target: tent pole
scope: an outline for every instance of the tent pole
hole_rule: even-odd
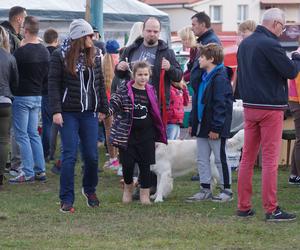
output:
[[[91,0],[86,0],[86,4],[85,19],[88,23],[89,22],[91,21]]]
[[[96,27],[99,31],[100,34],[102,38],[102,40],[104,39],[103,24],[103,0],[90,0],[91,2],[90,8],[91,16],[91,24]]]

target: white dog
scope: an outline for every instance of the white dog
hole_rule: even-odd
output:
[[[161,202],[170,194],[173,189],[173,177],[182,176],[196,169],[197,169],[196,158],[197,160],[197,148],[196,139],[190,140],[169,140],[167,145],[160,143],[156,143],[156,164],[151,166],[151,170],[156,173],[157,177],[157,190],[155,194],[150,197],[155,201],[153,202]],[[244,130],[241,130],[232,138],[227,141],[226,148],[226,152],[228,151],[229,155],[230,150],[236,153],[238,151],[240,152],[243,145]],[[212,153],[210,161],[211,163],[212,183],[211,181],[212,186],[216,185],[216,184],[219,179],[219,174],[216,166],[214,162],[214,157]]]

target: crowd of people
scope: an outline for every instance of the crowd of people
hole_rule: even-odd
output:
[[[276,8],[272,8],[263,13],[261,26],[250,20],[240,24],[238,32],[240,36],[237,58],[238,64],[236,72],[224,65],[224,50],[218,37],[211,27],[210,17],[204,12],[200,12],[191,17],[191,27],[185,27],[178,31],[184,47],[190,50],[190,58],[185,72],[181,69],[174,52],[165,41],[160,39],[161,25],[157,18],[149,17],[143,22],[134,23],[125,47],[121,48],[116,40],[109,40],[105,43],[98,41],[99,32],[83,19],[76,19],[70,24],[68,36],[59,43],[59,33],[53,28],[46,29],[42,40],[39,36],[39,20],[33,16],[28,16],[24,7],[16,6],[10,9],[8,21],[3,22],[0,26],[0,190],[4,185],[5,170],[13,176],[7,181],[12,184],[29,183],[46,180],[46,162],[55,158],[56,139],[59,132],[61,142],[59,162],[51,170],[60,175],[60,212],[74,212],[74,180],[77,152],[80,151],[82,162],[82,193],[89,207],[98,207],[100,203],[96,193],[99,169],[98,140],[100,133],[104,134],[108,156],[105,167],[118,170],[124,179],[123,204],[132,202],[136,178],[139,184],[139,198],[142,204],[151,204],[150,198],[151,188],[156,183],[155,176],[150,170],[150,165],[155,164],[155,143],[179,139],[184,116],[184,107],[189,101],[187,83],[193,89],[192,104],[188,130],[191,136],[196,137],[198,174],[192,178],[200,183],[199,192],[187,198],[186,202],[196,202],[210,200],[216,202],[229,202],[233,200],[231,170],[226,157],[226,140],[232,136],[231,127],[234,97],[243,99],[245,140],[238,175],[238,186],[237,190],[238,204],[237,216],[244,218],[254,216],[255,212],[251,202],[253,169],[260,145],[262,152],[262,201],[267,221],[288,221],[296,219],[296,215],[283,211],[277,204],[277,175],[284,111],[288,106],[288,94],[290,98],[290,108],[294,115],[297,140],[294,149],[289,184],[300,184],[299,155],[299,92],[300,51],[295,51],[289,59],[277,38],[284,32],[285,20],[284,12]],[[212,195],[210,157],[212,153],[220,176],[220,193]],[[42,132],[38,133],[41,110]],[[287,79],[292,79],[288,91]]]

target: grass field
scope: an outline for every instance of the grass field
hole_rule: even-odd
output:
[[[92,209],[87,207],[84,198],[80,193],[81,185],[80,165],[78,163],[76,181],[76,200],[74,205],[76,210],[75,214],[63,214],[58,211],[58,195],[59,177],[48,172],[48,182],[23,185],[7,185],[4,192],[0,192],[0,249],[142,249],[299,249],[300,217],[295,223],[264,223],[264,214],[261,206],[260,183],[260,171],[256,168],[254,179],[254,207],[257,213],[254,218],[244,220],[235,217],[236,203],[236,194],[232,203],[224,204],[218,204],[210,202],[194,203],[185,203],[184,199],[198,191],[198,183],[189,181],[191,175],[175,179],[174,191],[164,203],[144,206],[136,202],[129,205],[124,205],[120,202],[121,194],[118,177],[108,170],[101,173],[100,182],[97,193],[102,202],[100,208]],[[287,184],[288,171],[280,170],[279,175],[279,198],[280,204],[283,208],[300,215],[300,188]],[[236,191],[236,172],[233,176],[233,190]]]

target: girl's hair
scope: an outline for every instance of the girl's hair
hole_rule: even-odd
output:
[[[255,21],[251,20],[247,20],[241,23],[240,24],[238,28],[238,31],[241,32],[246,32],[248,30],[252,32],[254,32],[256,28],[256,26],[257,26]]]
[[[134,63],[133,70],[132,69],[133,73],[132,72],[133,76],[134,77],[138,69],[143,68],[147,68],[149,72],[149,76],[150,75],[152,74],[151,67],[149,63],[145,61],[138,61]]]
[[[129,34],[128,40],[125,46],[126,47],[127,47],[132,44],[133,44],[136,39],[140,37],[142,37],[143,27],[143,22],[135,22],[132,27]]]
[[[106,90],[108,90],[110,91],[113,78],[114,78],[114,70],[115,66],[112,54],[106,53],[103,57],[102,64],[102,68]]]
[[[196,47],[196,38],[193,31],[192,32],[192,28],[189,26],[187,26],[183,28],[178,31],[177,33],[181,40],[188,40],[190,42],[191,46],[192,47]]]
[[[80,52],[84,52],[85,66],[89,67],[93,67],[95,65],[94,61],[95,55],[95,47],[93,46],[90,48],[85,48],[85,37],[80,37],[82,38],[76,39],[71,41],[71,45],[66,55],[66,67],[69,72],[73,75],[76,76],[76,64],[80,54]]]
[[[7,52],[10,52],[10,47],[8,35],[5,29],[1,26],[0,27],[0,48],[4,48]]]

